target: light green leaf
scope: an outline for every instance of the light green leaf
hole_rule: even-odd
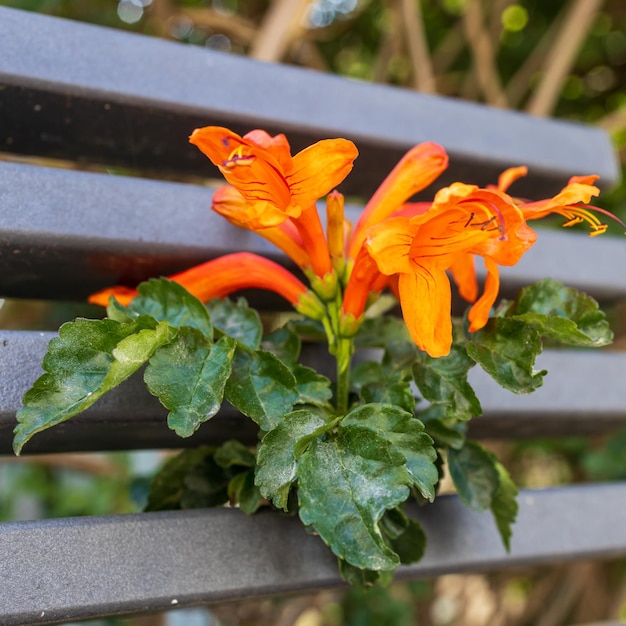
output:
[[[241,412],[255,421],[263,430],[268,431],[277,426],[283,416],[290,412],[298,399],[298,392],[296,388],[296,379],[289,369],[272,353],[260,350],[252,353],[237,349],[232,365],[232,372],[225,389],[227,400]]]
[[[433,358],[420,351],[416,361],[413,366],[413,377],[424,399],[434,404],[442,404],[445,408],[445,416],[459,420],[466,421],[482,413],[481,405],[472,388],[467,381],[468,372],[474,365],[474,361],[468,357],[465,348],[457,344],[453,344],[449,356]]]
[[[158,323],[146,316],[140,316],[137,320],[125,324],[110,320],[92,320],[80,319],[63,325],[59,331],[59,336],[50,341],[42,366],[45,372],[26,393],[23,399],[23,406],[17,413],[18,424],[15,430],[14,449],[18,455],[26,442],[35,434],[70,418],[91,406],[94,402],[136,371],[153,353],[156,349],[172,340],[177,331],[164,322]]]
[[[296,468],[295,447],[298,442],[325,425],[325,421],[316,413],[305,409],[301,409],[285,415],[275,428],[269,431],[264,437],[258,451],[256,477],[255,481],[264,497],[273,502],[276,507],[287,510],[289,490],[296,478]]]
[[[213,329],[208,312],[204,304],[179,284],[165,278],[160,278],[141,283],[137,288],[139,293],[126,308],[127,314],[136,316],[143,314],[148,315],[158,321],[166,321],[173,327],[189,326],[197,329],[211,341],[213,337]],[[109,314],[120,315],[119,304],[116,308],[114,304],[108,308]]]
[[[293,369],[293,373],[296,379],[298,397],[297,404],[308,404],[322,407],[327,406],[332,397],[331,382],[327,377],[317,373],[316,371],[303,365],[297,364]]]
[[[588,295],[566,286],[552,279],[545,279],[521,290],[516,300],[507,312],[507,316],[522,320],[534,327],[541,335],[568,345],[596,347],[611,343],[613,335],[604,314],[599,308],[598,303]]]
[[[436,452],[433,446],[433,440],[426,434],[423,424],[412,414],[396,406],[381,404],[368,404],[359,406],[347,414],[341,422],[341,428],[346,429],[353,425],[363,429],[367,429],[378,439],[387,441],[395,452],[403,455],[405,459],[405,465],[410,477],[410,484],[416,487],[421,494],[430,501],[434,500],[435,494],[435,487],[439,479],[438,472],[435,464]]]
[[[482,330],[472,333],[466,347],[468,355],[475,361],[503,387],[518,394],[531,392],[543,384],[543,376],[547,373],[545,370],[535,371],[533,367],[537,356],[541,352],[542,346],[540,338],[536,330],[520,319],[506,318],[492,318]]]
[[[179,330],[176,340],[155,352],[143,376],[149,391],[170,411],[167,425],[181,437],[189,437],[206,421],[216,414],[221,406],[225,386],[231,370],[230,366],[235,350],[235,340],[225,336],[213,345],[196,328],[184,327]]]
[[[236,303],[228,299],[217,299],[210,301],[207,305],[213,325],[223,333],[235,339],[245,347],[255,350],[259,348],[262,336],[262,324],[258,314],[254,309],[249,308],[245,299],[240,298]]]
[[[499,475],[495,465],[494,456],[475,442],[466,441],[464,446],[458,450],[452,448],[448,449],[448,465],[450,473],[460,499],[467,506],[477,511],[483,511],[490,508],[499,487]]]

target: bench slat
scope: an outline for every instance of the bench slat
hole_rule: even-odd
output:
[[[122,282],[133,286],[147,277],[173,273],[220,255],[238,250],[249,250],[285,262],[276,249],[254,233],[236,228],[210,210],[212,190],[202,186],[63,170],[21,164],[0,162],[0,192],[4,192],[0,229],[0,297],[71,299],[82,298],[103,287]],[[626,247],[622,238],[605,236],[601,239],[588,237],[584,232],[543,231],[536,244],[514,268],[501,268],[502,280],[509,291],[549,276],[602,298],[626,297]],[[355,206],[347,208],[347,217],[355,223],[360,209]]]
[[[197,510],[0,524],[0,559],[11,577],[0,586],[0,619],[5,626],[51,623],[60,620],[168,609],[221,600],[330,587],[341,584],[333,556],[318,538],[307,534],[297,519],[266,512],[250,518],[233,509]],[[519,518],[514,530],[511,554],[505,554],[490,513],[478,514],[463,507],[455,496],[442,496],[430,507],[409,510],[424,526],[428,539],[427,553],[421,562],[398,569],[398,578],[429,577],[446,573],[501,569],[581,558],[609,558],[626,554],[626,506],[626,484],[608,484],[521,492]]]
[[[626,368],[626,353],[564,350],[545,352],[538,361],[537,368],[545,368],[549,372],[543,387],[529,395],[517,396],[502,389],[478,367],[471,371],[470,379],[482,403],[485,415],[471,422],[471,435],[484,438],[534,437],[595,434],[610,432],[626,424],[626,391],[621,378]],[[87,411],[63,424],[35,436],[25,447],[24,454],[49,452],[132,449],[176,448],[203,443],[215,444],[234,437],[241,438],[250,443],[256,442],[256,429],[250,420],[241,417],[228,405],[190,439],[180,439],[166,427],[166,410],[147,392],[140,376],[134,376],[100,400]],[[3,393],[0,399],[0,454],[9,454],[16,413],[23,394],[41,372],[39,366],[48,342],[55,334],[11,331],[0,331],[0,378],[3,382]],[[327,359],[321,349],[304,352],[307,363],[324,366]]]
[[[619,179],[613,149],[607,136],[599,129],[558,121],[528,117],[516,113],[380,85],[363,83],[299,68],[264,63],[200,48],[0,7],[0,84],[4,84],[0,106],[0,147],[11,152],[158,170],[207,176],[210,164],[185,140],[194,127],[212,124],[228,125],[242,132],[258,127],[287,134],[296,150],[322,137],[343,136],[357,141],[361,155],[345,189],[361,194],[371,192],[407,148],[424,140],[441,143],[452,156],[452,167],[442,181],[462,180],[479,184],[493,183],[503,167],[524,164],[531,166],[531,176],[518,187],[521,194],[532,198],[557,192],[571,174],[599,174],[607,187]]]

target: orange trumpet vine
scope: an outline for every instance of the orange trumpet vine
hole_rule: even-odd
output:
[[[239,252],[220,257],[171,276],[168,278],[180,284],[201,301],[206,302],[214,298],[221,298],[242,289],[257,288],[272,291],[280,295],[297,308],[300,303],[308,299],[308,291],[305,285],[286,269],[274,262],[254,254],[245,252]],[[138,294],[137,290],[122,286],[108,288],[91,295],[88,300],[92,303],[107,306],[112,295],[123,305],[128,305]]]

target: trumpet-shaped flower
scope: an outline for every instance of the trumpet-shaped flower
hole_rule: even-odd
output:
[[[254,231],[278,226],[288,219],[293,219],[314,272],[320,277],[333,270],[321,223],[315,207],[315,202],[336,187],[350,171],[358,152],[353,143],[344,139],[330,139],[320,141],[292,156],[288,142],[284,135],[271,136],[262,130],[255,130],[242,137],[223,127],[206,127],[195,130],[190,138],[191,143],[197,145],[220,170],[228,182],[235,187],[247,202],[246,208],[235,216],[232,212],[226,217],[241,225],[245,223]]]
[[[206,302],[214,298],[221,298],[242,289],[255,288],[273,291],[280,295],[296,307],[308,298],[308,291],[305,285],[286,269],[272,261],[251,253],[242,252],[225,255],[168,277],[172,280],[180,284],[201,301]],[[106,306],[111,296],[115,297],[121,304],[128,305],[138,294],[137,290],[122,286],[103,289],[89,297],[89,302]]]
[[[369,229],[365,245],[382,275],[397,277],[397,286],[404,318],[413,339],[418,347],[434,357],[448,355],[452,340],[451,309],[451,286],[446,272],[450,269],[466,295],[475,295],[474,255],[481,255],[485,260],[487,279],[483,293],[470,310],[470,331],[476,331],[484,326],[499,289],[498,265],[514,265],[534,243],[537,235],[526,225],[523,215],[508,196],[499,192],[457,183],[438,192],[430,209],[414,217],[393,217]]]

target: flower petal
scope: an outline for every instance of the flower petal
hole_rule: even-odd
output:
[[[462,252],[456,255],[452,264],[449,269],[452,276],[458,288],[459,293],[467,302],[474,302],[478,295],[478,285],[473,254]]]
[[[413,270],[410,258],[410,252],[416,229],[411,227],[411,222],[408,218],[400,217],[398,218],[390,218],[368,230],[368,236],[365,246],[377,264],[380,271],[387,276],[397,273],[409,273]]]
[[[487,272],[483,294],[480,297],[471,308],[468,314],[468,318],[470,322],[469,331],[475,332],[483,328],[487,322],[494,303],[498,295],[500,283],[498,266],[490,257],[485,257],[485,265]]]

